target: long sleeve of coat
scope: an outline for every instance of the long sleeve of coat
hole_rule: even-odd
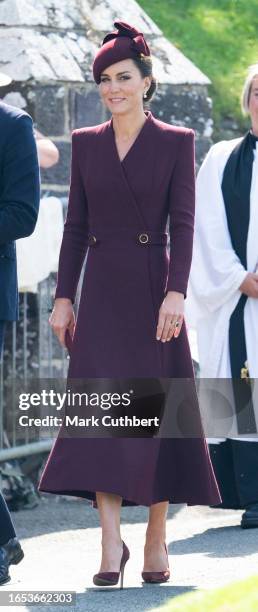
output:
[[[57,282],[57,286],[55,294],[55,298],[70,298],[74,303],[82,266],[87,252],[88,242],[88,212],[87,201],[79,165],[77,147],[79,136],[75,131],[72,135],[72,147],[71,178],[67,214],[64,226],[64,230],[59,259]]]
[[[170,183],[169,196],[169,222],[170,244],[170,259],[169,270],[166,291],[177,291],[183,293],[185,299],[187,294],[187,288],[190,271],[192,256],[195,207],[195,164],[194,141],[194,130],[186,130],[182,137],[179,147],[177,159]]]
[[[31,235],[35,227],[38,215],[40,192],[40,183],[38,159],[35,139],[33,133],[33,126],[31,116],[23,114],[17,116],[11,125],[5,145],[4,162],[2,168],[1,185],[3,186],[0,196],[0,245]]]

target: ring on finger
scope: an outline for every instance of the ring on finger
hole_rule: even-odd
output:
[[[180,324],[180,322],[178,321],[174,321],[176,322],[171,321],[170,323],[170,327],[171,326],[178,328]]]

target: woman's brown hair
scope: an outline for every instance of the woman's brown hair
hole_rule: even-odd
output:
[[[153,66],[151,57],[143,54],[140,54],[139,56],[134,59],[133,60],[135,64],[138,68],[140,72],[142,77],[146,77],[147,76],[151,78],[151,84],[144,98],[143,99],[144,102],[147,102],[152,99],[153,96],[157,88],[157,81],[155,77],[153,75]]]

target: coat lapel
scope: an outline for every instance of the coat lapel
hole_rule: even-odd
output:
[[[112,118],[107,125],[107,133],[108,147],[110,155],[109,162],[112,168],[111,172],[118,178],[122,188],[123,194],[123,200],[125,197],[131,209],[133,207],[135,211],[140,229],[146,231],[147,227],[143,214],[140,208],[132,188],[128,179],[127,169],[132,168],[139,165],[141,158],[146,157],[146,153],[149,149],[151,135],[152,131],[153,123],[152,113],[149,111],[144,111],[147,116],[146,121],[137,137],[124,158],[121,162],[116,146]]]

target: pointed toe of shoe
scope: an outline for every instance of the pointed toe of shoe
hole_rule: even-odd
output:
[[[119,577],[119,572],[101,572],[99,573],[94,575],[93,578],[93,583],[98,586],[112,586],[117,584]]]

